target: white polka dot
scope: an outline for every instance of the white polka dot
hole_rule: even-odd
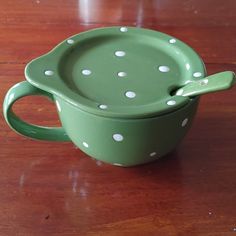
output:
[[[107,109],[107,105],[103,104],[102,104],[98,106],[100,107],[99,108],[104,110]]]
[[[176,93],[176,95],[181,96],[183,94],[184,90],[183,89],[179,89]]]
[[[185,118],[182,122],[181,126],[183,127],[187,125],[186,124],[188,123],[188,118]]]
[[[151,158],[152,157],[156,155],[158,153],[154,152],[151,152],[153,153],[150,153]]]
[[[126,77],[127,75],[127,73],[125,72],[119,72],[116,74],[120,77]]]
[[[202,73],[200,72],[196,72],[192,75],[196,78],[203,76],[202,75]]]
[[[74,42],[74,40],[72,39],[68,39],[67,42],[69,44],[73,44]]]
[[[56,99],[56,105],[59,112],[61,112],[61,108],[59,103]]]
[[[44,75],[51,76],[55,73],[51,70],[47,70],[44,72],[46,74]]]
[[[125,56],[126,53],[123,51],[116,51],[115,54],[117,57],[121,57]]]
[[[173,44],[176,43],[176,39],[173,38],[169,40],[169,43]]]
[[[159,66],[159,71],[162,72],[169,72],[170,70],[171,69],[167,66]]]
[[[124,139],[123,136],[120,134],[113,134],[113,139],[118,142],[124,141],[122,140]]]
[[[91,70],[87,69],[83,69],[82,72],[83,75],[90,75],[92,73]]]
[[[88,143],[84,142],[83,141],[83,146],[87,148],[89,147]]]
[[[136,96],[135,92],[131,91],[127,91],[125,94],[126,97],[128,98],[132,98],[136,97]]]
[[[172,100],[170,100],[167,102],[168,103],[166,104],[171,106],[176,104],[176,101]]]
[[[126,27],[121,27],[120,30],[122,32],[127,32],[128,30],[128,28]]]

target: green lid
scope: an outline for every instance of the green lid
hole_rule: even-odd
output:
[[[179,40],[168,35],[155,31],[131,27],[110,27],[108,28],[101,28],[81,33],[71,37],[61,43],[48,53],[30,62],[26,67],[25,74],[28,81],[32,84],[44,90],[61,97],[69,103],[85,111],[102,116],[126,118],[141,118],[159,115],[176,110],[180,108],[189,102],[189,97],[175,96],[172,92],[192,80],[202,79],[205,75],[205,68],[201,59],[194,50]]]

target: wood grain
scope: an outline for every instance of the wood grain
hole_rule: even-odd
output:
[[[92,236],[97,235],[120,236],[124,235],[193,236],[228,236],[236,234],[236,110],[236,87],[229,91],[206,95],[202,97],[198,113],[191,131],[175,152],[157,162],[139,167],[125,169],[111,166],[91,159],[70,143],[56,143],[35,141],[22,137],[10,130],[3,119],[1,106],[0,128],[0,235],[6,236],[23,235],[84,235]],[[27,62],[48,51],[59,42],[69,36],[92,28],[115,25],[139,26],[158,30],[172,35],[184,41],[194,48],[203,57],[209,75],[224,70],[236,70],[236,4],[234,0],[223,1],[217,0],[207,0],[203,1],[191,0],[128,1],[90,0],[67,1],[57,0],[46,1],[42,0],[9,1],[1,1],[0,14],[0,100],[1,104],[8,89],[17,82],[24,80],[24,68]],[[36,97],[27,97],[18,102],[14,109],[23,118],[30,122],[45,125],[54,125],[59,124],[55,106],[45,99]]]

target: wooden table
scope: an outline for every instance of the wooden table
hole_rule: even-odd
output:
[[[1,106],[0,133],[0,236],[74,235],[91,236],[97,235],[118,236],[126,235],[189,236],[201,235],[214,236],[225,236],[236,235],[236,86],[230,91],[206,95],[202,97],[197,117],[189,134],[175,152],[157,162],[134,168],[119,168],[91,159],[70,143],[39,142],[22,137],[10,130],[3,119]],[[7,0],[0,3],[0,92],[1,104],[8,89],[17,82],[24,80],[24,68],[27,62],[45,53],[62,40],[74,34],[97,27],[116,25],[134,26],[150,28],[170,34],[186,42],[199,52],[206,64],[208,75],[225,70],[236,70],[236,2],[232,0],[225,1],[215,0],[190,0],[129,1],[93,0],[64,1],[58,0],[25,0],[19,1]],[[18,102],[14,109],[19,116],[30,122],[43,125],[55,125],[59,124],[55,106],[42,97],[27,97]]]

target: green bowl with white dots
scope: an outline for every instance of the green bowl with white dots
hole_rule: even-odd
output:
[[[4,101],[4,116],[10,127],[20,134],[34,139],[58,141],[71,141],[88,155],[96,159],[119,166],[132,166],[154,161],[170,152],[176,147],[186,134],[190,127],[197,109],[200,94],[230,88],[234,81],[234,72],[223,72],[207,78],[204,63],[194,50],[176,38],[153,30],[130,27],[111,27],[96,29],[75,35],[62,42],[48,53],[28,63],[25,69],[26,81],[14,85],[8,92]],[[62,127],[44,127],[26,123],[15,115],[12,110],[13,103],[22,97],[31,95],[40,95],[49,97],[56,104]]]

